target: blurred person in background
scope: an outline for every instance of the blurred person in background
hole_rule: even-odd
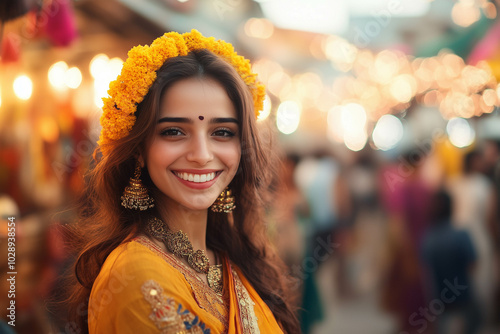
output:
[[[309,212],[307,201],[295,184],[294,177],[297,166],[301,158],[295,154],[288,154],[281,167],[280,176],[276,182],[276,194],[269,212],[271,238],[280,256],[288,267],[292,289],[294,304],[299,310],[299,320],[303,334],[310,333],[312,326],[323,319],[324,312],[317,285],[316,270],[311,270],[309,261],[314,261],[315,265],[320,259],[312,259],[310,253],[306,254],[304,230]]]
[[[349,285],[348,291],[352,291],[354,297],[367,296],[378,287],[381,276],[381,264],[384,245],[385,232],[387,224],[387,216],[381,207],[378,192],[377,176],[379,167],[374,153],[370,148],[360,151],[355,163],[346,170],[346,177],[348,188],[348,194],[343,194],[344,198],[351,199],[347,202],[349,215],[343,221],[348,222],[349,230],[348,237],[338,241],[340,250],[345,256],[346,268],[343,280],[344,286]]]
[[[70,311],[78,325],[77,331],[96,333],[136,332],[141,333],[299,333],[298,323],[289,302],[285,270],[269,245],[264,225],[264,209],[271,199],[268,193],[270,182],[275,179],[276,169],[271,149],[260,139],[256,119],[264,98],[264,89],[251,71],[249,61],[236,54],[230,44],[204,36],[194,30],[186,34],[167,33],[148,46],[139,46],[132,49],[118,79],[110,84],[110,98],[106,98],[101,121],[103,127],[98,147],[95,153],[96,165],[90,172],[81,208],[81,220],[73,229],[73,241],[78,253],[75,269]]]
[[[317,152],[313,158],[308,158],[302,161],[298,168],[296,175],[297,183],[307,200],[309,211],[309,225],[306,232],[309,236],[308,248],[312,253],[316,248],[320,257],[327,253],[328,248],[332,247],[336,236],[335,232],[341,224],[341,220],[344,215],[344,211],[349,210],[346,199],[348,196],[346,181],[341,177],[342,170],[339,162],[326,152]]]
[[[424,233],[429,221],[429,210],[431,190],[422,173],[427,156],[427,152],[416,148],[402,155],[398,162],[388,166],[381,171],[381,190],[383,204],[388,216],[388,231],[382,288],[382,304],[386,310],[396,315],[397,322],[400,330],[410,332],[414,329],[410,321],[411,315],[421,307],[425,306],[424,290],[422,274],[422,265],[418,255]]]
[[[495,223],[495,195],[494,188],[490,180],[480,172],[486,167],[481,151],[473,151],[465,154],[463,165],[464,170],[462,175],[449,180],[449,190],[453,199],[452,221],[455,227],[468,231],[477,254],[477,261],[472,282],[476,296],[485,320],[489,322],[493,321],[494,301],[497,280],[496,276],[498,263],[495,259],[494,247]]]
[[[485,170],[486,175],[494,185],[495,195],[495,208],[494,229],[495,229],[493,237],[495,254],[497,266],[497,275],[495,301],[494,320],[495,318],[497,324],[500,324],[500,139],[494,139],[485,140],[484,146]]]
[[[276,193],[268,215],[272,226],[270,233],[272,237],[273,243],[276,247],[278,253],[285,263],[290,268],[294,265],[300,263],[304,253],[304,243],[301,222],[307,215],[309,210],[306,200],[295,184],[294,179],[294,174],[296,167],[300,160],[300,156],[293,154],[288,154],[281,165],[281,170],[278,178],[275,183]]]
[[[431,197],[431,224],[424,237],[421,253],[429,273],[433,299],[419,316],[413,318],[416,330],[430,326],[430,322],[437,322],[437,334],[457,334],[457,328],[453,326],[452,319],[456,316],[463,322],[459,333],[470,334],[477,333],[480,322],[480,316],[477,303],[474,298],[474,289],[471,272],[476,261],[476,252],[470,234],[464,230],[457,229],[451,221],[452,209],[457,203],[452,204],[452,200],[447,192],[441,190]]]
[[[346,270],[345,255],[352,228],[348,222],[351,210],[351,201],[345,171],[338,160],[326,151],[318,151],[311,157],[304,159],[299,165],[295,176],[299,187],[306,198],[309,209],[309,221],[305,230],[307,240],[306,244],[307,250],[306,256],[316,260],[319,270],[327,260],[336,259],[338,266],[335,276],[335,284],[337,288],[338,297],[343,297],[350,294],[350,284],[346,281],[348,277]],[[332,287],[334,282],[332,278]]]

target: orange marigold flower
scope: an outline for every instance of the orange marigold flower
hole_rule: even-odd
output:
[[[249,88],[253,96],[255,116],[258,116],[263,107],[263,103],[265,95],[265,88],[257,79],[257,75],[251,71],[250,61],[237,54],[231,44],[221,40],[217,40],[213,37],[205,37],[194,29],[182,35],[176,32],[169,32],[153,41],[150,46],[134,46],[128,53],[128,58],[123,65],[121,73],[115,81],[111,82],[108,91],[109,97],[103,98],[104,105],[101,120],[102,130],[98,143],[103,149],[112,141],[126,137],[135,123],[135,114],[138,104],[142,101],[157,77],[156,72],[168,58],[187,55],[191,50],[208,49],[225,60],[234,67]],[[103,154],[107,154],[104,149]]]

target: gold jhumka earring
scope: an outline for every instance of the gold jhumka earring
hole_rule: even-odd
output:
[[[229,213],[233,211],[236,207],[235,202],[235,197],[231,195],[231,190],[227,187],[226,187],[211,206],[211,210],[214,212],[221,213],[219,212]]]
[[[121,205],[126,208],[131,209],[139,210],[143,211],[154,207],[154,199],[149,196],[147,188],[143,185],[140,178],[141,174],[141,168],[140,163],[138,160],[135,167],[134,176],[129,179],[129,185],[125,188],[123,196],[121,196]]]

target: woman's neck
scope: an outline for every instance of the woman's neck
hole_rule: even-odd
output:
[[[158,208],[160,217],[168,226],[171,231],[174,232],[181,230],[186,233],[195,251],[196,249],[207,251],[206,244],[206,234],[208,210],[198,210],[198,211],[189,209],[167,199],[166,205]]]

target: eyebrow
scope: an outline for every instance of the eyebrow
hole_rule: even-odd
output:
[[[234,118],[228,117],[230,118],[214,118],[210,120],[211,125],[212,124],[219,123],[234,123],[238,124],[238,120]]]
[[[177,123],[193,123],[193,120],[189,118],[181,117],[162,117],[164,118],[159,119],[158,123],[168,122]],[[234,123],[238,124],[238,120],[234,118],[230,117],[226,118],[212,118],[209,122],[210,124],[223,123]]]
[[[164,117],[160,119],[159,119],[158,123],[168,122],[177,123],[193,123],[193,121],[192,120],[188,118],[178,117]]]

